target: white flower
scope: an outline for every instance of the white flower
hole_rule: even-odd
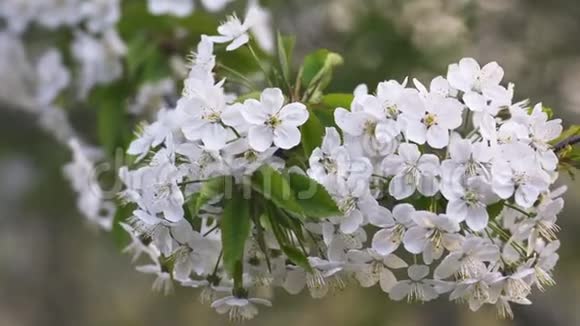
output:
[[[36,98],[40,106],[47,105],[53,102],[62,90],[69,85],[71,77],[69,72],[63,64],[61,53],[55,49],[50,49],[43,54],[36,64],[37,80]]]
[[[556,224],[557,216],[562,210],[564,206],[564,201],[561,197],[556,199],[542,202],[538,207],[534,217],[525,219],[520,223],[516,232],[515,236],[528,237],[528,251],[531,251],[536,245],[536,241],[540,236],[549,241],[555,241],[557,238],[557,233],[560,227]]]
[[[134,263],[140,258],[143,253],[145,253],[153,258],[156,257],[154,250],[150,247],[144,244],[142,239],[140,238],[141,234],[128,224],[120,222],[121,227],[128,233],[131,238],[131,243],[123,249],[123,253],[128,253],[132,255],[131,261]]]
[[[542,104],[538,103],[534,108],[531,115],[530,132],[532,146],[536,151],[536,155],[537,159],[541,164],[543,168],[549,171],[552,171],[556,169],[558,162],[558,158],[551,148],[550,142],[558,137],[562,132],[563,128],[561,119],[548,120],[548,116],[542,109]]]
[[[458,222],[466,221],[467,225],[474,231],[478,232],[483,230],[487,225],[489,217],[486,207],[499,199],[494,194],[489,183],[481,177],[472,177],[466,181],[465,188],[459,191],[452,191],[447,193],[448,205],[447,203],[446,213],[449,217],[454,219]]]
[[[226,43],[231,42],[226,48],[227,51],[232,51],[237,49],[247,43],[250,38],[248,32],[249,29],[254,26],[256,17],[253,12],[255,8],[249,11],[244,22],[242,23],[235,14],[228,17],[227,21],[218,27],[218,32],[221,36],[210,36],[210,41],[217,43]]]
[[[450,300],[463,300],[467,301],[471,310],[476,311],[485,303],[495,303],[498,299],[501,293],[503,282],[503,278],[500,272],[495,272],[485,271],[475,275],[471,278],[465,279],[459,282],[456,287],[450,295]]]
[[[395,81],[387,81],[379,84],[377,88],[377,96],[374,96],[366,94],[366,85],[364,88],[360,87],[355,90],[355,96],[352,102],[350,111],[343,108],[337,108],[334,113],[335,120],[337,125],[345,134],[357,138],[361,138],[361,143],[365,151],[372,156],[381,156],[392,153],[397,144],[398,137],[401,131],[398,118],[401,111],[408,106],[416,106],[420,100],[416,90],[405,88],[406,80],[402,85]]]
[[[448,149],[450,159],[444,160],[441,165],[441,193],[447,198],[454,197],[453,193],[459,193],[463,191],[468,179],[476,176],[481,177],[487,180],[491,180],[491,163],[494,152],[486,143],[482,142],[473,143],[468,139],[462,139],[457,134],[453,134]]]
[[[269,147],[266,151],[260,152],[256,151],[250,147],[247,138],[241,138],[230,143],[223,149],[225,162],[228,166],[232,175],[250,175],[264,164],[268,164],[274,167],[282,169],[286,163],[281,159],[273,155],[277,149],[276,147]]]
[[[269,53],[273,53],[275,45],[273,31],[271,25],[271,15],[269,11],[260,6],[259,0],[249,0],[248,3],[247,17],[251,17],[248,19],[254,22],[251,28],[251,30],[255,39],[262,49]]]
[[[376,232],[372,240],[372,249],[381,255],[385,256],[397,250],[403,239],[405,233],[408,228],[414,225],[414,223],[411,217],[415,210],[411,204],[402,203],[395,206],[392,211],[392,215],[394,219],[395,224],[392,226],[384,228]]]
[[[193,59],[194,67],[192,67],[192,72],[190,72],[190,78],[192,73],[195,73],[195,67],[199,67],[208,73],[209,73],[213,70],[215,66],[215,62],[214,47],[213,43],[208,36],[202,35],[199,43],[198,43],[196,52],[193,55]]]
[[[210,305],[220,314],[229,313],[229,320],[235,322],[242,322],[254,318],[258,313],[258,308],[255,306],[259,304],[269,307],[271,306],[271,302],[267,300],[258,298],[242,298],[234,296],[228,296],[215,301]]]
[[[167,14],[179,17],[184,17],[188,16],[193,12],[194,8],[194,4],[193,0],[148,0],[147,4],[149,12],[155,15],[162,15]]]
[[[309,262],[313,271],[307,272],[300,268],[289,269],[286,274],[282,287],[290,294],[299,294],[305,286],[308,287],[310,294],[313,298],[320,298],[325,297],[329,290],[343,289],[345,286],[344,282],[338,274],[343,270],[343,264],[338,262],[332,262],[316,257],[309,257]]]
[[[378,283],[379,283],[381,288],[385,293],[389,293],[391,289],[397,282],[396,278],[391,269],[399,269],[408,267],[407,263],[397,256],[392,254],[382,256],[370,249],[361,251],[359,250],[353,250],[348,252],[349,263],[351,268],[354,268],[355,272],[355,277],[359,282],[362,287],[371,287]]]
[[[452,64],[449,66],[447,78],[450,84],[455,88],[462,91],[467,94],[471,92],[480,92],[499,85],[504,75],[503,69],[495,62],[488,63],[482,69],[474,58],[462,58],[458,64]]]
[[[441,262],[434,272],[435,279],[444,279],[456,275],[462,278],[469,278],[473,277],[486,268],[484,262],[496,263],[499,258],[499,248],[487,239],[476,237],[478,236],[471,236],[466,238],[459,249],[448,254]]]
[[[168,140],[171,141],[174,128],[175,130],[177,116],[175,111],[170,111],[166,109],[163,109],[158,112],[156,121],[150,125],[144,126],[141,134],[136,139],[132,141],[127,151],[128,154],[134,155],[138,155],[137,161],[141,160],[149,151],[150,148],[157,146]]]
[[[368,178],[361,177],[357,175],[352,175],[345,183],[346,187],[341,192],[333,194],[338,206],[343,215],[330,218],[331,221],[340,224],[341,231],[346,234],[350,234],[354,232],[363,224],[367,221],[381,218],[382,223],[392,224],[392,218],[389,211],[385,208],[380,206],[370,192],[368,185]],[[385,222],[384,219],[389,219],[390,221]]]
[[[529,261],[535,264],[533,266],[535,272],[534,275],[534,281],[537,287],[543,292],[546,286],[552,286],[556,284],[552,276],[552,272],[559,258],[559,254],[557,252],[560,246],[560,242],[558,240],[546,243],[545,241],[538,239],[535,246],[535,250],[539,255],[536,261]]]
[[[416,254],[423,253],[423,259],[426,264],[430,264],[434,259],[438,259],[442,254],[444,249],[451,250],[457,249],[461,240],[461,236],[457,232],[461,229],[458,223],[445,215],[438,215],[434,213],[426,211],[417,211],[411,215],[416,225],[408,229],[404,236],[403,241],[405,249],[411,253]]]
[[[547,190],[550,184],[550,178],[537,164],[533,158],[527,151],[519,151],[516,147],[512,147],[514,158],[509,162],[499,159],[492,165],[492,175],[493,179],[492,186],[495,193],[503,199],[510,198],[515,193],[515,202],[519,205],[525,208],[531,207],[538,198],[541,193]],[[523,155],[516,155],[519,153]]]
[[[233,1],[234,0],[201,0],[202,3],[205,8],[210,12],[216,12],[222,10],[229,3]]]
[[[125,55],[127,50],[125,45],[115,30],[107,30],[99,39],[83,32],[76,32],[74,41],[71,46],[72,55],[80,64],[79,98],[85,98],[93,86],[109,83],[119,78],[122,74],[123,68],[121,58]]]
[[[201,140],[206,148],[210,150],[218,150],[223,148],[229,140],[233,140],[236,136],[233,130],[227,126],[239,123],[240,116],[235,107],[226,105],[226,98],[222,87],[223,81],[213,85],[213,83],[209,84],[205,81],[194,80],[190,79],[190,87],[192,92],[178,101],[177,110],[185,116],[182,127],[182,131],[186,138],[192,141]]]
[[[141,266],[137,266],[136,269],[139,272],[147,274],[153,274],[157,276],[157,277],[153,283],[152,288],[153,290],[159,292],[163,292],[166,296],[174,291],[173,281],[170,274],[166,271],[164,269],[157,261],[155,264],[145,265]]]
[[[359,228],[353,232],[348,234],[342,232],[340,228],[337,228],[334,224],[326,222],[322,224],[323,240],[327,247],[327,252],[328,260],[332,262],[346,262],[348,252],[353,249],[361,249],[368,238],[363,228]]]
[[[121,9],[120,0],[93,0],[81,2],[80,10],[80,14],[86,22],[86,25],[89,31],[93,33],[97,33],[105,31],[114,27],[119,20],[121,15]]]
[[[184,143],[176,146],[176,153],[183,155],[186,159],[188,163],[184,168],[187,172],[188,177],[192,180],[199,180],[206,179],[210,177],[227,173],[227,167],[224,159],[219,151],[210,150],[198,144],[192,143]]]
[[[77,205],[79,210],[89,222],[93,223],[106,230],[111,230],[116,209],[113,203],[105,200],[103,191],[99,184],[95,171],[95,163],[103,158],[103,154],[100,150],[84,145],[78,139],[74,138],[69,140],[68,145],[72,152],[73,156],[73,160],[64,166],[63,170],[65,175],[69,180],[74,191],[78,194]]]
[[[424,265],[412,265],[407,269],[409,280],[398,281],[390,290],[389,296],[392,300],[399,301],[406,297],[409,302],[414,301],[431,301],[439,296],[432,283],[425,279],[429,273],[429,267]]]
[[[402,109],[401,117],[406,138],[418,144],[424,144],[426,141],[432,148],[443,148],[449,144],[449,132],[461,126],[462,122],[462,112],[463,108],[461,103],[455,99],[442,96],[439,92],[422,94],[422,105],[418,105],[408,106]]]
[[[142,181],[136,189],[130,189],[139,192],[138,205],[151,214],[162,213],[167,220],[173,222],[178,222],[183,218],[184,214],[183,206],[184,202],[184,197],[178,185],[182,178],[181,173],[168,156],[166,151],[159,151],[153,158],[154,163],[148,166],[141,168],[135,172]]]
[[[261,95],[260,101],[252,99],[246,100],[244,104],[246,106],[242,110],[242,114],[245,120],[252,125],[249,130],[248,137],[249,143],[252,148],[261,152],[267,150],[273,143],[278,147],[285,149],[289,149],[299,144],[301,135],[298,127],[306,122],[309,115],[304,104],[296,102],[284,105],[284,97],[281,90],[277,88],[268,88],[263,91]]]
[[[417,190],[422,194],[426,196],[432,196],[437,193],[439,186],[439,182],[437,178],[439,174],[439,161],[438,157],[432,154],[424,154],[423,156],[415,144],[402,143],[398,149],[398,154],[389,155],[382,161],[382,169],[387,176],[394,176],[389,185],[389,193],[397,199],[403,199],[409,197]]]

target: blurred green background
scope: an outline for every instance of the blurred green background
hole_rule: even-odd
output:
[[[361,81],[373,88],[381,80],[414,76],[426,83],[437,74],[444,74],[448,64],[466,56],[473,56],[481,63],[496,60],[505,68],[507,81],[516,82],[516,100],[527,98],[551,107],[566,125],[580,122],[580,2],[576,0],[333,0],[327,1],[272,0],[267,3],[273,15],[276,28],[298,37],[296,58],[322,46],[345,55],[345,64],[337,72],[331,91],[350,92]],[[228,325],[227,318],[215,314],[209,307],[199,304],[197,291],[179,287],[174,295],[166,297],[150,291],[152,277],[134,271],[128,257],[121,254],[109,235],[88,226],[75,209],[75,197],[62,177],[61,166],[70,159],[68,151],[37,128],[34,116],[0,106],[0,326],[51,325]],[[534,293],[532,307],[514,307],[516,318],[512,321],[498,320],[494,307],[485,307],[477,313],[443,299],[427,304],[393,303],[378,288],[362,289],[354,286],[339,294],[320,300],[311,299],[308,295],[290,296],[280,291],[275,293],[274,308],[262,309],[257,319],[247,323],[251,325],[471,325],[580,325],[580,239],[577,235],[580,231],[580,183],[563,174],[560,181],[568,185],[565,210],[560,217],[561,259],[555,275],[557,285],[543,293]],[[73,123],[90,124],[94,115],[81,113],[73,116]]]

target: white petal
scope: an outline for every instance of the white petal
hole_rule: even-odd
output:
[[[452,253],[445,257],[441,262],[434,272],[434,277],[437,279],[445,279],[452,276],[460,267],[460,263],[459,259],[461,254]]]
[[[282,91],[278,88],[267,88],[262,92],[261,97],[261,103],[269,109],[269,114],[274,114],[278,112],[282,108],[284,101],[284,97]]]
[[[288,125],[295,126],[299,126],[303,124],[308,120],[309,114],[304,104],[296,102],[295,103],[291,103],[283,107],[280,111],[279,116],[283,124]]]
[[[227,130],[221,125],[217,123],[211,123],[206,125],[203,129],[201,138],[204,144],[207,149],[212,150],[219,150],[225,147],[229,134],[229,130]]]
[[[387,176],[394,175],[395,175],[401,172],[404,167],[404,160],[401,156],[397,155],[388,155],[383,161],[381,167],[384,172]]]
[[[398,282],[390,289],[389,293],[389,297],[391,300],[398,301],[402,300],[410,294],[411,288],[410,282],[406,281],[400,281],[402,282]]]
[[[485,83],[494,84],[499,84],[503,78],[504,74],[504,69],[500,66],[499,66],[497,62],[491,62],[487,64],[481,69],[481,75],[482,83],[485,82]]]
[[[405,225],[412,223],[412,221],[411,214],[415,212],[415,208],[410,204],[402,203],[404,204],[399,204],[394,207],[392,211],[392,213],[397,222],[398,222]]]
[[[289,149],[299,144],[300,143],[301,135],[299,130],[296,126],[282,124],[274,129],[274,136],[273,140],[275,145],[283,149]]]
[[[394,275],[391,271],[386,268],[383,268],[379,276],[379,280],[381,289],[386,293],[389,293],[390,291],[397,282],[397,281]]]
[[[393,241],[393,234],[392,229],[382,229],[375,233],[372,240],[372,248],[378,253],[383,256],[385,256],[395,251],[398,247],[400,243],[396,241]]]
[[[465,220],[466,216],[468,216],[468,209],[467,205],[465,201],[461,199],[456,199],[458,200],[450,200],[447,205],[446,212],[447,215],[451,218],[457,222],[461,222]]]
[[[346,133],[355,136],[359,136],[363,134],[365,124],[367,121],[367,115],[362,112],[350,112],[342,108],[337,108],[334,113],[335,122],[340,129]]]
[[[299,294],[302,291],[306,284],[306,275],[304,271],[298,270],[291,270],[286,273],[286,278],[282,286],[289,293],[293,295]]]
[[[427,131],[426,136],[427,142],[430,146],[434,148],[439,149],[443,148],[447,146],[449,142],[449,130],[446,129],[438,125],[435,125],[430,127]]]
[[[389,194],[393,196],[394,198],[399,200],[406,198],[410,196],[414,193],[416,189],[416,185],[413,179],[406,176],[408,175],[397,175],[390,181],[389,188]]]
[[[440,169],[439,159],[436,155],[432,154],[424,154],[426,155],[422,155],[417,164],[418,169],[419,169],[422,174],[433,175],[438,175],[440,174],[439,167]]]
[[[391,269],[397,269],[406,268],[409,266],[408,265],[404,260],[393,254],[391,254],[384,258],[383,261],[384,265]]]
[[[419,150],[417,145],[408,143],[404,143],[399,146],[398,151],[399,155],[407,162],[415,162],[419,160],[421,154]]]
[[[478,232],[483,230],[487,227],[489,216],[485,207],[469,207],[467,214],[466,222],[469,227],[474,231]]]
[[[248,43],[249,39],[249,35],[246,33],[243,34],[236,38],[226,47],[226,51],[233,51],[237,49],[247,43]]]
[[[241,110],[241,113],[244,119],[249,123],[259,125],[264,124],[268,119],[271,112],[264,107],[261,103],[254,99],[249,99],[244,102],[244,106]]]
[[[405,123],[405,134],[408,139],[418,144],[424,144],[426,140],[427,129],[425,125],[419,121],[415,120],[407,120]]]
[[[400,128],[398,124],[395,120],[388,119],[381,122],[376,126],[375,132],[375,136],[379,142],[386,143],[393,141],[400,133]]]
[[[269,148],[271,146],[274,135],[272,129],[264,125],[259,126],[254,126],[249,129],[248,139],[250,145],[253,149],[257,151],[262,152]]]
[[[425,265],[419,265],[415,264],[417,265],[413,265],[408,268],[408,275],[412,280],[417,281],[418,281],[426,277],[429,273],[429,267]]]
[[[363,221],[363,217],[361,213],[358,209],[354,209],[348,216],[343,217],[340,227],[341,231],[346,234],[351,234],[353,233],[359,228]]]
[[[405,234],[403,239],[403,243],[406,250],[413,254],[419,254],[424,250],[427,239],[426,238],[426,232],[424,228],[418,227],[411,227]]]
[[[439,188],[439,183],[438,178],[432,175],[421,175],[419,178],[417,187],[419,192],[424,195],[429,197],[434,195],[438,192]]]
[[[372,212],[367,215],[370,223],[378,227],[388,227],[394,225],[394,221],[392,213],[387,208],[380,206],[372,208]]]

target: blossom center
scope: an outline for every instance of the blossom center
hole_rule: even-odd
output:
[[[400,110],[399,112],[398,108],[396,104],[391,104],[387,102],[386,101],[384,110],[387,118],[395,119],[398,117]]]
[[[282,122],[277,115],[271,115],[265,123],[267,126],[273,129],[281,125]]]
[[[422,120],[423,123],[428,127],[439,124],[438,123],[438,119],[437,115],[431,113],[427,113]]]
[[[370,135],[368,136],[373,136],[375,133],[376,128],[377,124],[375,121],[366,121],[364,125],[364,130],[365,134]]]

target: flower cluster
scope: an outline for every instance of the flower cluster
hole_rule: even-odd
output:
[[[108,159],[104,151],[85,144],[70,123],[66,112],[71,102],[76,108],[80,104],[98,105],[91,98],[96,87],[110,87],[127,74],[128,48],[124,41],[131,42],[132,35],[123,35],[130,39],[124,40],[120,37],[119,23],[133,18],[125,16],[132,13],[128,4],[120,0],[36,0],[32,1],[6,0],[0,3],[0,70],[3,86],[0,90],[0,101],[9,103],[37,115],[41,127],[54,136],[55,140],[71,149],[73,159],[65,168],[65,177],[69,180],[74,191],[78,193],[77,205],[87,220],[106,230],[111,229],[115,208],[111,197],[104,193],[94,172],[96,166]],[[168,97],[175,97],[175,83],[172,74],[168,72],[164,79],[140,83],[135,98],[126,110],[140,119],[147,118],[158,111]],[[252,18],[252,31],[265,51],[272,49],[272,33],[269,27],[269,13],[262,8],[257,1],[250,0],[247,9]],[[193,0],[178,1],[166,0],[149,0],[146,5],[151,15],[170,15],[183,17],[193,13]],[[203,0],[204,7],[211,12],[221,11],[232,0]],[[58,41],[29,46],[29,37],[43,38],[45,34],[47,39],[57,38]],[[103,152],[98,155],[86,155],[86,153]]]
[[[450,300],[468,302],[472,311],[487,303],[496,304],[501,314],[511,316],[510,302],[529,305],[528,296],[533,288],[554,284],[551,272],[558,258],[556,251],[558,247],[556,217],[563,208],[562,190],[550,190],[556,179],[558,159],[549,143],[562,133],[561,120],[550,120],[541,103],[529,109],[526,102],[513,103],[513,83],[502,87],[503,69],[494,62],[481,67],[474,59],[466,58],[449,66],[447,78],[440,76],[432,80],[428,88],[413,79],[414,88],[393,80],[380,83],[374,94],[368,94],[365,85],[357,89],[349,111],[339,107],[334,114],[337,125],[344,135],[342,142],[336,129],[328,127],[322,146],[311,155],[309,175],[324,185],[339,203],[349,203],[341,207],[346,217],[329,222],[340,226],[337,231],[342,237],[355,236],[369,230],[368,224],[376,229],[369,246],[342,246],[340,263],[351,267],[363,287],[380,282],[381,287],[394,301],[403,299],[428,301],[450,291]],[[413,263],[408,269],[408,280],[397,281],[390,269],[408,267],[396,254],[413,256]],[[327,257],[337,257],[331,244]]]
[[[380,83],[372,94],[364,84],[356,88],[349,109],[339,107],[333,112],[335,126],[326,127],[321,144],[303,157],[297,146],[308,139],[315,116],[308,98],[274,87],[264,89],[257,95],[239,96],[225,90],[234,89],[227,79],[216,79],[214,43],[228,43],[226,51],[248,47],[251,18],[242,23],[234,15],[218,29],[220,36],[203,36],[193,57],[193,64],[175,108],[160,110],[156,122],[143,126],[127,152],[137,157],[135,163],[119,170],[126,189],[120,194],[130,214],[123,228],[132,236],[129,249],[137,260],[144,252],[152,264],[136,267],[139,271],[156,275],[154,288],[170,292],[174,283],[201,289],[201,299],[221,313],[228,313],[232,320],[250,319],[258,313],[258,305],[271,306],[270,301],[256,295],[277,286],[295,295],[306,288],[315,299],[355,282],[366,288],[377,284],[392,300],[429,301],[447,293],[452,301],[467,302],[473,311],[485,304],[496,304],[502,316],[512,316],[510,303],[530,304],[528,297],[534,287],[541,289],[554,283],[552,271],[558,258],[556,217],[563,207],[562,189],[551,189],[557,177],[558,158],[549,144],[562,133],[561,123],[539,104],[529,109],[527,101],[513,103],[513,84],[502,86],[503,69],[494,62],[482,67],[470,57],[449,66],[448,75],[433,79],[428,88],[416,80],[399,82],[392,80]],[[323,71],[312,79],[318,88]]]

